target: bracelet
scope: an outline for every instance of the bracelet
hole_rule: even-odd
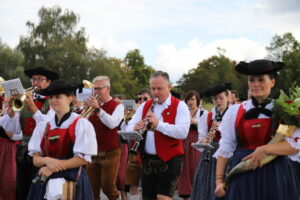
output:
[[[224,175],[218,175],[217,174],[216,179],[224,179]]]

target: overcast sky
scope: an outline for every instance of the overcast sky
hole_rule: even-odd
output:
[[[89,47],[104,48],[110,56],[123,58],[129,50],[136,48],[140,49],[146,63],[158,70],[168,71],[174,84],[186,72],[190,69],[196,67],[199,62],[217,53],[217,46],[226,49],[225,55],[236,61],[257,59],[266,56],[265,48],[270,42],[273,35],[291,32],[300,41],[300,0],[294,0],[86,0],[82,1],[68,0],[0,0],[0,39],[11,47],[15,47],[18,43],[21,35],[27,35],[26,21],[31,21],[38,24],[38,11],[42,6],[49,7],[57,5],[64,9],[69,9],[80,16],[79,27],[84,27],[89,40]]]

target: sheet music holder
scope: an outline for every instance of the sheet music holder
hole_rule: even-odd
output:
[[[195,142],[196,143],[193,143],[190,145],[199,151],[202,152],[205,151],[203,150],[208,148],[207,145],[203,145],[203,143]]]
[[[134,131],[118,131],[118,134],[121,135],[124,140],[130,140],[139,141],[143,139],[143,138],[138,132]]]

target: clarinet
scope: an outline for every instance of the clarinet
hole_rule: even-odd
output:
[[[140,145],[140,141],[135,141],[135,142],[133,146],[130,150],[131,155],[132,154],[136,154],[134,155],[138,154],[138,149]],[[138,134],[143,135],[143,134],[146,130],[147,127],[149,123],[149,120],[144,120],[145,123],[144,123],[143,127],[139,130],[137,132]],[[148,112],[149,112],[149,111],[154,112],[154,108],[158,101],[158,96],[156,96]]]
[[[208,133],[210,133],[214,136],[208,140],[209,146],[208,150],[207,148],[207,153],[204,159],[204,161],[210,162],[211,160],[211,151],[214,147],[212,145],[215,135],[215,132],[218,130],[214,128],[211,128]],[[221,115],[220,114],[220,109],[219,111],[218,107],[215,107],[216,114],[215,115],[214,120],[213,118],[212,123],[221,121],[222,119]]]

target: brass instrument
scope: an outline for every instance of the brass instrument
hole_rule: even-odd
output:
[[[0,95],[4,94],[5,92],[4,88],[0,85]],[[5,81],[1,76],[0,78],[0,83]]]
[[[137,154],[139,146],[140,146],[140,141],[135,141],[134,145],[133,146],[130,150],[130,153],[135,154]],[[136,132],[141,135],[145,132],[147,127],[149,123],[149,120],[144,120],[144,124],[142,128],[141,129]],[[154,112],[155,105],[157,104],[158,100],[158,96],[156,96],[151,106],[151,107],[148,112],[150,111]]]
[[[24,93],[22,94],[16,95],[12,98],[10,99],[9,104],[12,108],[12,109],[14,112],[18,112],[21,111],[24,107],[24,102],[26,98],[26,94]],[[32,87],[25,89],[25,92],[31,92],[35,91],[38,87],[36,86],[34,87]]]
[[[81,112],[80,116],[84,118],[89,118],[89,116],[93,113],[95,109],[91,106],[90,106],[86,108]],[[93,88],[94,86],[92,82],[91,84],[91,82],[87,80],[83,80],[82,82],[84,86],[84,88]],[[97,99],[99,98],[97,94],[96,96],[93,97]]]
[[[124,121],[127,126],[128,123],[132,118],[135,113],[135,110],[133,109],[127,109],[125,110]]]

